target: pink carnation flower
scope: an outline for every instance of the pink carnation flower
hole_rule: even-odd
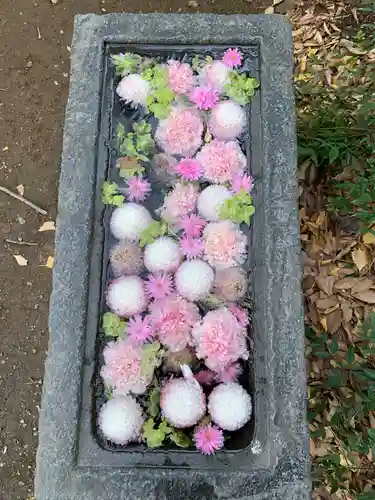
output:
[[[180,239],[180,249],[184,256],[185,255],[187,259],[194,259],[202,256],[204,248],[204,243],[202,239],[198,238],[193,238],[186,236]]]
[[[240,51],[236,48],[231,48],[227,50],[226,50],[223,56],[222,61],[227,67],[232,68],[238,67],[242,65],[243,57]]]
[[[235,316],[227,308],[220,308],[206,314],[201,323],[196,324],[192,331],[193,340],[196,346],[196,354],[199,359],[204,359],[206,366],[211,370],[217,372],[221,372],[229,365],[235,362],[240,358],[247,359],[248,353],[246,346],[246,329],[240,325]]]
[[[178,223],[183,217],[195,210],[198,197],[198,187],[193,184],[189,184],[177,183],[171,192],[166,196],[161,212],[162,217],[168,222],[172,224]]]
[[[151,191],[151,186],[149,182],[141,177],[135,176],[130,178],[127,182],[128,186],[126,189],[126,193],[130,201],[143,201],[147,198]]]
[[[169,274],[163,273],[156,273],[155,275],[149,273],[148,280],[145,284],[145,289],[147,293],[151,298],[158,299],[163,299],[169,295],[171,295],[173,291],[173,285],[172,278]]]
[[[214,107],[219,101],[220,94],[219,91],[208,86],[199,86],[194,88],[191,92],[189,97],[190,101],[194,103],[198,108],[204,110],[208,110]]]
[[[227,141],[213,140],[213,141],[205,145],[197,155],[196,160],[202,165],[203,169],[204,177],[208,180],[214,183],[225,183],[231,181],[236,174],[243,173],[247,163],[245,155],[242,152],[237,142],[233,141]]]
[[[207,425],[202,427],[197,427],[194,433],[194,441],[197,449],[203,454],[208,455],[212,455],[216,451],[221,449],[224,445],[224,438],[223,431],[217,427],[211,425]]]
[[[235,316],[239,322],[242,326],[246,327],[249,323],[248,313],[247,313],[246,309],[240,307],[235,304],[230,304],[229,303],[228,308]]]
[[[225,220],[223,221],[209,223],[204,230],[203,237],[205,245],[204,250],[204,258],[213,268],[223,269],[236,266],[244,263],[246,256],[247,239],[243,232],[231,221]]]
[[[235,363],[228,366],[221,371],[217,374],[217,381],[225,383],[237,382],[238,379],[242,372],[242,369],[239,363]]]
[[[199,163],[195,160],[190,158],[184,158],[177,164],[176,169],[177,173],[185,180],[195,181],[199,179],[202,174],[202,168]]]
[[[150,321],[148,317],[142,318],[139,314],[129,319],[126,330],[128,337],[133,343],[138,344],[142,344],[150,340],[154,337],[154,333]]]
[[[249,193],[252,191],[254,185],[254,181],[253,177],[245,173],[242,174],[238,173],[233,176],[233,177],[231,181],[231,189],[233,193],[237,193],[242,190],[244,190]]]
[[[221,92],[230,80],[229,76],[230,70],[221,60],[215,60],[211,63],[205,64],[201,71],[199,76],[199,80],[201,85],[206,85],[212,88],[218,89]]]
[[[114,394],[119,396],[127,394],[131,392],[135,394],[142,394],[147,391],[147,387],[151,381],[153,375],[145,376],[141,376],[141,363],[143,352],[141,347],[135,345],[128,339],[120,339],[115,342],[110,342],[104,349],[103,353],[105,365],[101,368],[101,375],[104,381],[105,385],[114,389]]]
[[[176,154],[187,157],[193,156],[202,144],[203,124],[202,119],[199,113],[196,109],[176,107],[166,119],[160,121],[155,134],[155,138],[160,147],[168,154]]]
[[[191,89],[193,85],[193,73],[192,69],[189,64],[183,63],[173,60],[169,60],[167,69],[168,71],[168,83],[173,91],[179,94],[188,94]]]
[[[191,332],[193,325],[200,320],[199,310],[197,306],[176,294],[174,294],[162,300],[156,301],[150,305],[150,310],[151,320],[155,330],[161,342],[173,352],[178,352],[185,348],[191,341]]]
[[[203,230],[206,224],[206,221],[200,217],[194,214],[191,214],[184,217],[180,222],[179,227],[184,231],[185,235],[192,238],[201,236]]]

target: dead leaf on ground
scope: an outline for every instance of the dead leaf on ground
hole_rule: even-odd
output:
[[[50,231],[54,231],[56,229],[55,226],[55,222],[53,221],[48,221],[44,223],[43,223],[41,227],[39,228],[38,232]]]
[[[323,298],[316,301],[316,306],[317,304],[318,309],[325,310],[335,306],[337,303],[337,298],[335,297],[326,297],[328,298]]]
[[[343,316],[342,313],[341,309],[337,309],[326,315],[327,329],[328,333],[334,333],[338,330],[341,325]]]
[[[316,282],[318,286],[326,295],[331,296],[333,292],[333,286],[335,282],[335,278],[333,276],[329,276],[323,277],[319,276],[316,278]]]
[[[357,278],[351,277],[345,277],[347,278],[343,278],[335,282],[334,287],[337,290],[348,290],[355,286],[357,284],[358,280]]]
[[[375,304],[375,291],[371,290],[365,290],[367,291],[360,292],[353,296],[357,299],[369,304]]]
[[[351,321],[353,312],[351,307],[346,303],[348,302],[344,302],[341,304],[341,308],[343,316],[343,323],[345,324],[350,322]]]
[[[368,258],[366,250],[359,248],[360,249],[353,250],[351,253],[352,258],[359,271],[360,271],[367,266],[368,266]]]
[[[21,196],[25,195],[24,194],[24,187],[21,183],[20,185],[18,185],[17,184],[16,189]]]
[[[18,265],[22,266],[26,266],[28,264],[28,260],[24,257],[21,255],[13,255],[13,256],[17,262]]]
[[[45,266],[51,269],[52,269],[54,262],[54,258],[51,256],[48,257],[48,258]]]
[[[375,235],[369,232],[369,233],[364,234],[362,239],[364,244],[371,245],[375,244]]]
[[[355,286],[351,289],[351,293],[353,294],[356,294],[370,289],[374,284],[373,280],[372,280],[368,278],[364,278],[360,280],[359,279]]]

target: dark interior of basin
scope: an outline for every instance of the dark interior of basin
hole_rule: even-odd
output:
[[[146,114],[142,108],[134,109],[120,101],[115,92],[120,77],[115,75],[115,69],[110,60],[112,54],[130,52],[157,59],[161,62],[171,59],[191,62],[195,54],[220,58],[228,46],[183,46],[131,45],[109,44],[106,48],[103,64],[105,69],[103,79],[102,106],[98,160],[98,169],[105,169],[105,179],[122,185],[124,181],[119,177],[116,162],[117,157],[115,135],[116,126],[120,123],[125,127],[126,132],[131,131],[132,122],[146,119],[156,130],[156,119]],[[150,449],[143,444],[132,444],[125,446],[118,446],[108,441],[101,433],[96,420],[100,408],[106,400],[104,384],[99,374],[103,363],[102,351],[111,338],[104,336],[100,329],[101,316],[108,311],[105,300],[105,294],[108,284],[113,278],[108,262],[110,249],[116,241],[111,235],[109,229],[109,222],[113,207],[106,205],[102,213],[102,223],[104,227],[102,258],[101,285],[101,299],[99,307],[98,329],[96,345],[96,368],[93,382],[94,414],[92,415],[93,431],[101,447],[114,452],[145,452],[154,453],[174,449],[182,453],[197,453],[194,449],[185,450],[171,444],[162,448]],[[254,414],[257,408],[253,408],[252,418],[244,427],[235,432],[229,433],[230,439],[226,439],[224,450],[237,451],[243,450],[251,444],[254,432]],[[257,354],[252,352],[252,336],[257,333],[251,330],[251,317],[248,332],[248,338],[250,357],[243,365],[243,372],[239,381],[250,394],[254,394],[253,373],[253,358]],[[250,165],[254,162],[252,144],[252,129],[259,126],[252,114],[252,105],[248,105],[248,126],[240,141],[240,145],[248,160],[248,169],[251,173]],[[144,204],[151,212],[160,207],[167,187],[152,177],[152,162],[146,168],[146,172],[152,183],[152,194]],[[240,46],[244,59],[243,71],[259,79],[259,67],[258,48],[254,46]],[[246,266],[250,272],[250,284],[251,282],[251,250],[252,246],[251,229],[246,226],[242,229],[247,232],[249,240],[249,251]],[[101,185],[97,184],[97,191],[101,191]],[[257,93],[253,99],[253,104],[258,98]],[[256,197],[256,182],[253,196]],[[251,284],[250,294],[251,298],[253,291]]]

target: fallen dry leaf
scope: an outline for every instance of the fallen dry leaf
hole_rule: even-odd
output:
[[[17,262],[19,266],[26,266],[28,264],[28,260],[24,257],[21,255],[13,255],[13,256]]]
[[[370,245],[375,244],[375,235],[371,233],[368,233],[364,234],[362,239],[364,244]]]
[[[336,279],[332,276],[328,276],[324,277],[318,276],[316,279],[316,283],[319,287],[326,295],[331,296],[333,292],[333,287],[335,280]]]
[[[266,14],[274,14],[274,7],[270,6],[271,7],[267,7],[264,12]]]
[[[351,253],[352,258],[359,271],[360,271],[365,267],[368,265],[368,260],[367,253],[364,249],[360,248],[359,249],[353,250]]]
[[[327,331],[327,321],[326,317],[322,317],[320,320],[320,322],[325,331]]]
[[[50,231],[54,231],[55,229],[55,222],[53,221],[48,221],[44,223],[43,223],[41,227],[39,228],[38,232]]]
[[[370,304],[375,304],[375,291],[371,290],[367,290],[367,291],[360,292],[355,295],[354,297],[357,299]]]
[[[326,315],[327,330],[326,331],[330,333],[334,333],[338,330],[341,325],[342,319],[343,317],[341,309],[337,309],[332,312]]]
[[[368,290],[374,285],[374,283],[371,279],[367,278],[365,278],[363,279],[358,281],[355,286],[351,289],[351,293],[354,294]]]
[[[343,324],[348,323],[351,321],[352,317],[352,308],[345,302],[344,301],[341,305],[342,315],[343,313]]]
[[[51,256],[48,257],[48,258],[45,266],[51,269],[52,269],[54,262],[54,258]]]
[[[319,309],[325,310],[335,306],[337,303],[337,299],[334,297],[327,297],[329,298],[324,298],[317,300],[316,304]]]
[[[16,186],[16,189],[21,196],[25,195],[24,194],[24,187],[21,183],[20,185]]]
[[[350,289],[356,285],[358,281],[358,279],[353,277],[347,277],[339,280],[334,284],[334,288],[337,290],[346,290]]]

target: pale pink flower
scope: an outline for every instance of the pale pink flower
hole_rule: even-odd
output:
[[[225,183],[231,181],[235,174],[243,172],[247,164],[247,161],[237,142],[233,141],[224,142],[226,141],[215,140],[205,145],[197,155],[196,160],[202,165],[204,177],[208,180],[214,183]]]
[[[193,85],[193,71],[189,64],[183,63],[173,60],[169,60],[167,64],[168,78],[168,83],[173,91],[179,94],[188,94],[191,89]]]
[[[228,366],[218,373],[216,379],[220,382],[226,383],[237,382],[238,379],[242,372],[242,369],[239,363],[235,363]]]
[[[176,294],[173,294],[162,300],[157,300],[150,305],[150,310],[151,320],[155,330],[161,343],[168,347],[173,352],[177,352],[183,349],[191,343],[191,332],[193,325],[200,320],[199,310],[197,306]]]
[[[206,221],[200,217],[194,214],[190,214],[182,218],[181,223],[180,221],[179,227],[182,229],[186,236],[191,237],[197,237],[201,236],[203,230],[206,224]]]
[[[177,178],[176,171],[175,166],[176,168],[177,160],[173,156],[163,153],[158,153],[153,157],[150,172],[150,176],[153,175],[161,183],[169,185],[173,184]]]
[[[184,256],[185,255],[187,259],[194,259],[202,256],[204,248],[204,243],[202,239],[198,238],[192,238],[188,236],[180,238],[180,249]]]
[[[236,301],[244,297],[246,294],[248,283],[244,270],[239,267],[232,267],[230,268],[216,271],[213,292],[220,300],[229,301]]]
[[[158,273],[154,274],[148,274],[148,280],[145,284],[145,289],[148,294],[151,298],[158,299],[163,299],[169,295],[171,295],[173,291],[173,283],[171,275],[164,273]]]
[[[129,338],[133,343],[138,344],[142,344],[150,340],[154,337],[154,332],[150,320],[147,316],[143,318],[139,315],[137,315],[131,318],[130,318],[126,328],[126,332]]]
[[[203,359],[208,368],[216,372],[220,372],[240,358],[246,359],[248,355],[246,344],[246,329],[240,325],[236,318],[228,309],[223,307],[207,313],[201,322],[196,324],[192,331],[193,340],[196,347],[196,354],[199,359]]]
[[[226,50],[223,56],[222,60],[225,65],[230,68],[234,68],[238,67],[242,65],[243,57],[240,51],[236,48],[228,48],[230,49]]]
[[[208,86],[198,86],[193,88],[191,92],[189,97],[190,101],[194,103],[198,108],[204,110],[208,110],[214,107],[219,101],[220,94],[219,91]]]
[[[195,210],[198,196],[198,187],[193,184],[177,183],[172,190],[166,197],[161,212],[161,217],[171,224],[179,223],[183,217]]]
[[[156,130],[155,137],[157,143],[167,154],[176,154],[187,157],[193,156],[202,144],[203,124],[202,119],[198,111],[192,108],[175,107],[166,119],[160,121]]]
[[[196,448],[203,454],[208,455],[212,455],[216,451],[220,450],[224,445],[224,438],[223,431],[217,427],[210,424],[201,427],[197,427],[194,432],[194,440]]]
[[[246,256],[247,239],[244,233],[239,229],[237,225],[232,222],[227,220],[209,223],[204,230],[203,237],[205,245],[204,250],[204,258],[213,268],[223,269],[240,265],[244,263]]]
[[[195,378],[201,385],[210,386],[215,382],[216,375],[213,371],[209,370],[202,370],[193,375]]]
[[[101,368],[101,375],[106,386],[114,389],[114,394],[119,396],[127,394],[131,392],[135,394],[142,394],[146,391],[148,386],[152,379],[152,374],[145,376],[141,376],[141,363],[143,352],[141,347],[133,344],[129,339],[125,338],[109,343],[104,349],[103,353],[105,365]]]
[[[247,174],[248,173],[244,173],[242,174],[238,173],[233,176],[233,177],[231,181],[231,188],[232,192],[236,194],[242,190],[244,190],[249,193],[251,192],[254,186],[254,180],[252,176]]]
[[[199,75],[199,81],[201,85],[206,85],[212,88],[219,89],[217,90],[222,91],[227,84],[228,84],[230,80],[229,76],[230,70],[221,60],[215,60],[212,62],[204,65]]]
[[[195,181],[199,179],[202,174],[202,168],[200,164],[196,160],[189,158],[184,158],[177,164],[176,169],[177,173],[185,180]]]
[[[229,303],[228,308],[235,316],[239,322],[243,327],[245,327],[249,324],[249,320],[248,313],[245,309],[240,307],[235,304],[230,304]]]
[[[145,179],[141,177],[135,176],[128,179],[127,183],[128,185],[126,189],[126,193],[130,201],[137,201],[135,202],[143,201],[147,198],[151,191],[151,186],[149,182]]]

